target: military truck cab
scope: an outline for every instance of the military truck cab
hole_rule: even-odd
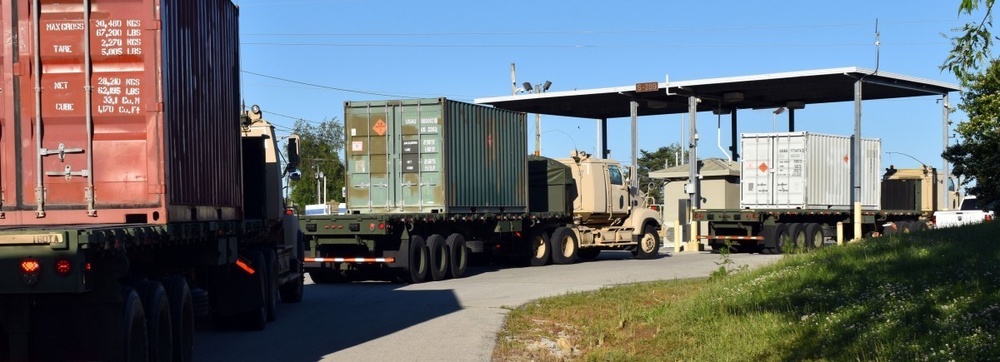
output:
[[[581,252],[589,248],[604,249],[629,249],[639,258],[653,258],[660,248],[658,213],[643,204],[644,195],[638,189],[631,187],[624,168],[617,161],[609,159],[597,159],[582,151],[574,151],[571,157],[557,160],[569,167],[576,182],[577,196],[573,205],[573,218]]]

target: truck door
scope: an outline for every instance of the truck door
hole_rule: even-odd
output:
[[[608,165],[608,185],[609,189],[608,196],[609,196],[607,204],[609,213],[614,214],[623,214],[628,212],[629,206],[629,201],[628,186],[625,184],[623,175],[619,165]]]

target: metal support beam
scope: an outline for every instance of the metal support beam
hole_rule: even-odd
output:
[[[601,159],[608,159],[610,151],[608,148],[607,129],[607,118],[599,119],[598,126],[598,142],[599,146],[598,150]]]
[[[688,158],[689,164],[689,182],[690,204],[692,209],[700,208],[700,183],[697,176],[698,174],[697,148],[698,139],[696,117],[698,104],[700,101],[696,96],[689,96],[689,117],[690,121],[689,142],[688,146],[689,150]]]
[[[638,133],[637,129],[638,109],[638,103],[635,99],[630,102],[630,114],[631,122],[630,126],[631,130],[631,151],[630,180],[631,178],[630,186],[637,190],[639,185],[638,174]]]
[[[788,132],[794,132],[795,130],[795,109],[793,108],[788,108],[789,113],[788,126]]]
[[[854,133],[851,142],[851,176],[852,195],[851,200],[853,207],[853,226],[854,232],[853,239],[857,240],[862,237],[862,227],[861,223],[862,219],[861,211],[862,197],[862,179],[861,175],[862,165],[861,138],[862,92],[863,80],[859,79],[855,81],[854,90]]]
[[[734,108],[731,112],[731,144],[730,149],[733,161],[738,163],[739,159],[738,148],[737,144],[738,140],[738,128],[737,115],[738,111]]]

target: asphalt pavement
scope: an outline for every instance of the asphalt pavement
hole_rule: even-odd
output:
[[[301,303],[278,305],[278,319],[262,331],[216,330],[202,327],[195,335],[195,361],[489,361],[495,344],[495,338],[509,309],[539,298],[575,291],[595,290],[608,285],[655,280],[705,277],[718,268],[719,256],[705,252],[684,252],[673,255],[670,247],[664,247],[659,258],[648,260],[634,260],[629,252],[603,252],[597,260],[569,265],[552,265],[540,267],[472,266],[466,278],[410,285],[381,282],[358,282],[346,284],[316,285],[307,277],[304,297]],[[735,265],[759,266],[777,260],[780,256],[752,254],[733,254]]]

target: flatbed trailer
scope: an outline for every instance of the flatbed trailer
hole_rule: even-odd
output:
[[[813,249],[823,247],[826,243],[854,239],[853,230],[854,219],[851,212],[843,210],[757,209],[727,209],[723,210],[694,210],[692,216],[694,221],[708,223],[708,235],[696,235],[697,240],[707,240],[713,250],[719,250],[727,244],[750,251],[758,251],[765,254],[779,253],[796,248]],[[924,213],[917,210],[879,210],[879,211],[861,211],[862,229],[862,237],[867,237],[926,229],[928,221]]]
[[[377,275],[389,278],[399,277],[408,282],[464,277],[471,253],[515,254],[525,260],[531,259],[536,248],[529,249],[531,240],[540,245],[547,245],[549,235],[572,226],[572,215],[556,213],[530,214],[375,214],[304,216],[300,219],[308,239],[309,245],[305,259],[305,268],[314,280],[322,283],[354,279],[353,273],[361,273],[365,276]],[[542,248],[542,254],[534,259],[548,258],[549,248]]]

